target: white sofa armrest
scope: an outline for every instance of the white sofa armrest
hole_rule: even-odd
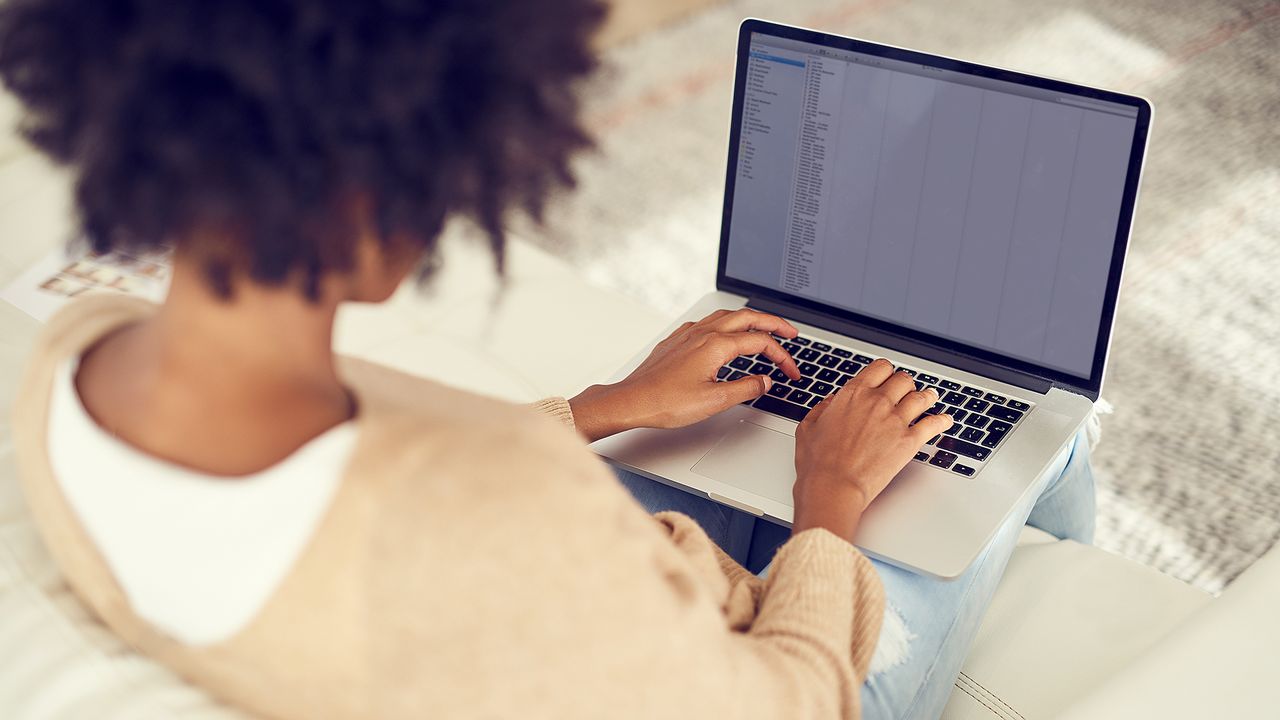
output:
[[[1211,600],[1207,594],[1147,567],[1099,549],[1069,541],[1058,541],[1027,527],[1012,557],[942,716],[944,720],[1026,720],[1052,717],[1129,665],[1155,643],[1174,630]]]
[[[1155,719],[1244,718],[1275,717],[1280,710],[1280,548],[1274,548],[1237,579],[1222,594],[1136,661],[1062,714],[1063,720]]]

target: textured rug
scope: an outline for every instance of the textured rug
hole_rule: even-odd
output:
[[[713,285],[737,24],[746,16],[762,17],[1142,94],[1153,101],[1156,116],[1104,396],[1115,406],[1094,459],[1099,475],[1100,524],[1098,544],[1216,593],[1280,537],[1280,226],[1280,52],[1280,2],[1234,2],[1074,0],[1041,3],[1024,0],[793,0],[786,2],[729,2],[608,51],[605,69],[587,89],[589,118],[600,150],[580,163],[580,189],[556,203],[545,227],[524,232],[580,269],[588,277],[666,311],[680,311]]]

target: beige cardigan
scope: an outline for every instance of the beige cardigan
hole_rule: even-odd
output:
[[[750,574],[718,549],[695,523],[678,513],[649,518],[569,428],[532,412],[358,361],[343,361],[342,374],[359,399],[358,442],[334,501],[300,559],[259,615],[234,638],[209,647],[189,647],[167,637],[136,616],[52,478],[46,447],[47,414],[55,365],[79,354],[107,332],[152,313],[154,306],[124,297],[79,300],[52,320],[36,348],[13,412],[20,470],[30,508],[56,561],[83,602],[121,637],[219,698],[254,714],[280,718],[745,718],[858,717],[859,691],[883,616],[883,591],[871,563],[848,543],[821,529],[800,533],[779,551],[766,582]],[[541,402],[545,414],[573,420],[563,399]]]

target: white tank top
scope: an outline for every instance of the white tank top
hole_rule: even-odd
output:
[[[50,409],[48,439],[51,468],[67,501],[112,572],[136,614],[175,639],[192,646],[215,644],[230,638],[252,621],[293,567],[328,509],[352,454],[357,436],[355,422],[342,423],[312,440],[284,460],[260,473],[232,478],[202,474],[150,456],[125,443],[96,424],[83,405],[74,384],[79,360],[71,359],[57,370]]]

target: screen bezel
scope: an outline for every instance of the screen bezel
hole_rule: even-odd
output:
[[[1078,391],[1095,399],[1101,389],[1126,251],[1130,235],[1152,112],[1150,104],[1143,98],[880,44],[750,18],[742,23],[739,32],[716,286],[718,290],[800,307],[832,318],[842,325],[866,326],[881,336],[899,336],[910,344],[915,354],[944,364],[956,356],[969,358]],[[782,291],[728,276],[726,271],[741,131],[748,52],[754,33],[918,64],[1049,90],[1084,98],[1111,102],[1136,108],[1137,115],[1102,310],[1090,374],[1085,377],[938,336]]]

